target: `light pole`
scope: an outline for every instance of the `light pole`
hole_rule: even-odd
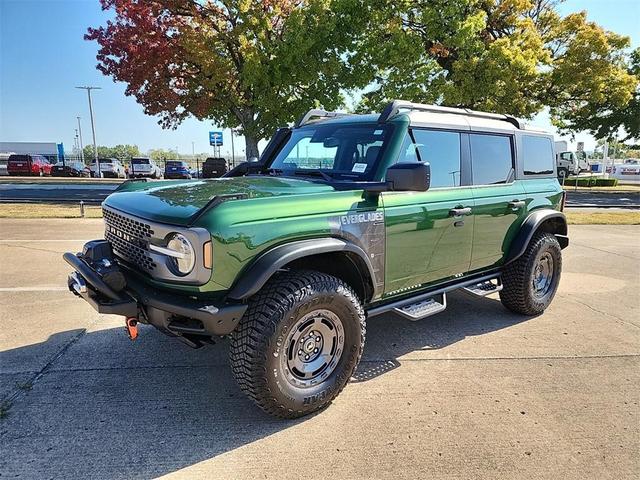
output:
[[[78,128],[79,141],[80,155],[81,160],[84,164],[83,144],[80,120],[80,116],[77,116]]]
[[[87,91],[88,97],[89,106],[91,123],[92,131],[93,143],[94,157],[96,164],[97,172],[97,176],[101,177],[100,165],[98,160],[97,149],[95,134],[94,118],[93,116],[91,96],[91,90],[101,89],[101,87],[85,86],[79,86],[75,88],[81,89],[85,89]]]

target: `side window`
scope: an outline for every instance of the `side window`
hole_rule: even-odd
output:
[[[460,141],[460,134],[455,132],[421,130],[413,129],[412,133],[415,140],[415,145],[409,136],[406,137],[401,150],[398,163],[412,163],[420,161],[429,163],[431,168],[431,188],[444,187],[455,187],[460,186],[461,152]]]
[[[522,136],[523,154],[523,159],[524,175],[553,174],[554,159],[553,154],[553,147],[549,138],[529,135]]]
[[[470,134],[470,143],[472,163],[473,181],[473,185],[488,185],[505,183],[510,179],[513,166],[513,158],[511,138],[507,136],[480,134]]]

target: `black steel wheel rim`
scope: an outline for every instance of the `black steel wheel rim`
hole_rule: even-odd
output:
[[[553,283],[555,272],[555,263],[553,257],[549,251],[542,253],[535,265],[532,282],[533,284],[534,295],[539,299],[543,298],[550,293]]]
[[[317,309],[302,316],[291,329],[285,342],[285,349],[281,358],[282,366],[287,380],[291,385],[302,388],[312,387],[326,380],[336,368],[344,350],[344,329],[340,318],[332,311],[325,309]]]

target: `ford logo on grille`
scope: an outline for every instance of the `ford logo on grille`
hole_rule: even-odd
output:
[[[110,225],[107,225],[107,231],[111,234],[133,245],[140,246],[138,247],[146,248],[145,242],[141,239],[135,236],[129,234]]]

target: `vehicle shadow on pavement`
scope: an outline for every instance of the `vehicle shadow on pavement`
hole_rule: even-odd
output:
[[[305,420],[286,421],[270,417],[254,406],[237,387],[226,359],[226,345],[219,345],[193,350],[149,327],[143,327],[139,340],[134,343],[127,340],[123,328],[113,328],[84,333],[60,355],[60,337],[69,338],[82,334],[81,330],[60,332],[41,343],[0,352],[0,382],[12,382],[11,389],[18,394],[0,420],[0,470],[2,477],[43,478],[149,478],[167,474],[215,457],[296,425]],[[34,355],[47,355],[47,361],[57,357],[31,385],[16,382],[19,361]],[[58,352],[52,354],[49,342],[56,343]],[[30,372],[32,381],[37,372]]]
[[[366,344],[364,354],[359,366],[352,378],[351,382],[364,382],[375,378],[399,367],[401,364],[398,358],[411,352],[422,350],[439,350],[469,337],[480,335],[510,327],[533,318],[512,313],[503,307],[498,298],[486,297],[482,298],[459,291],[448,294],[448,307],[444,312],[415,322],[410,321],[398,315],[388,314],[368,319]]]
[[[295,428],[310,418],[288,421],[273,418],[260,411],[239,390],[231,374],[225,344],[193,350],[146,326],[135,344],[127,340],[122,327],[88,332],[80,330],[57,333],[46,342],[0,352],[1,380],[11,382],[22,361],[34,356],[47,356],[48,365],[30,388],[19,391],[6,417],[0,420],[0,470],[4,475],[31,478],[114,478],[153,477],[173,472],[210,459],[286,429]],[[495,300],[474,298],[463,294],[454,294],[448,311],[416,323],[391,316],[370,319],[363,361],[352,381],[360,382],[374,378],[400,365],[397,358],[414,350],[441,349],[467,337],[507,328],[528,318],[507,313]],[[61,348],[60,337],[77,339]],[[58,346],[52,353],[50,341]]]

